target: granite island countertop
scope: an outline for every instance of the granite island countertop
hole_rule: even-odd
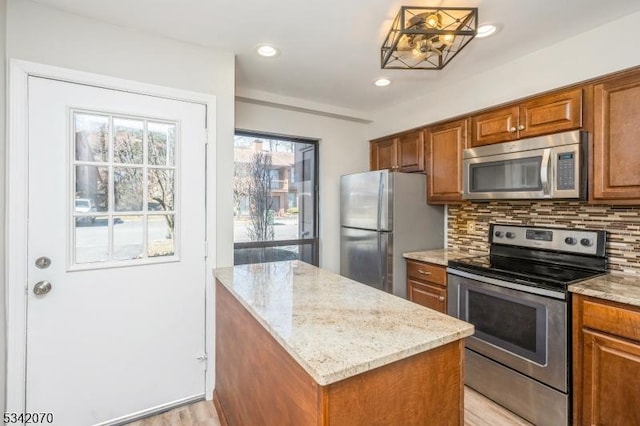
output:
[[[455,341],[473,334],[473,325],[457,319],[300,261],[288,261],[246,265],[215,269],[215,276],[284,349],[295,359],[318,384],[324,386]]]
[[[640,307],[640,275],[615,273],[609,273],[609,274],[594,278],[571,285],[567,288],[570,292],[635,306]]]
[[[442,248],[440,249],[436,249],[403,253],[403,258],[410,259],[445,266],[447,266],[449,261],[465,258],[480,256],[487,253],[471,252],[458,250],[454,249]]]

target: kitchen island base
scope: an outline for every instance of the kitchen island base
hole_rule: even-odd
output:
[[[216,279],[216,387],[214,393],[214,402],[222,424],[234,426],[259,424],[270,425],[381,425],[463,425],[463,340],[458,340],[359,374],[321,386],[305,370],[269,333],[220,282]]]

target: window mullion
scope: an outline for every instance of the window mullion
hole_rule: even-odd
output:
[[[148,220],[148,169],[149,171],[148,162],[148,121],[144,119],[143,136],[143,198],[142,202],[143,216],[143,258],[148,258],[148,227],[149,229]]]
[[[114,243],[114,234],[113,230],[114,224],[114,204],[115,200],[114,191],[115,184],[114,169],[114,139],[113,116],[109,115],[109,152],[108,159],[109,163],[108,170],[108,203],[107,216],[108,238],[108,260],[113,261]]]

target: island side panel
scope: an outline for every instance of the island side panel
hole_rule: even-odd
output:
[[[306,372],[255,319],[217,279],[216,281],[216,373],[215,396],[220,417],[225,418],[229,425],[273,424],[308,425],[320,425],[322,392],[317,384]]]
[[[329,386],[329,406],[328,419],[331,426],[353,426],[377,424],[401,425],[405,426],[416,425],[451,425],[459,426],[463,424],[463,391],[463,360],[464,340],[460,340],[330,385]]]

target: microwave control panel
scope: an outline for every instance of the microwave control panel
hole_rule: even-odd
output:
[[[575,158],[576,154],[572,152],[567,152],[563,153],[559,153],[557,160],[557,190],[571,190],[575,189],[576,182],[575,181],[576,163]]]

